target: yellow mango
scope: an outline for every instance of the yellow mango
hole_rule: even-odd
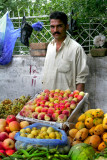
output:
[[[85,124],[86,128],[90,129],[91,128],[93,127],[93,118],[90,117],[90,118],[85,119]]]
[[[94,134],[97,135],[102,135],[104,133],[105,129],[103,128],[103,124],[100,124],[96,126],[94,130]]]
[[[83,128],[85,128],[85,126],[84,122],[80,121],[76,123],[75,126],[76,129],[79,130]]]
[[[85,114],[81,114],[78,119],[78,121],[83,121],[84,122],[86,117]]]
[[[106,116],[103,120],[103,128],[106,129],[107,129],[107,118]]]

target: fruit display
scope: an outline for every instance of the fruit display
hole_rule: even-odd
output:
[[[107,138],[107,114],[104,114],[103,110],[98,108],[96,109],[90,109],[88,110],[84,113],[79,116],[78,119],[77,123],[75,124],[75,128],[70,129],[68,135],[69,138],[71,142],[71,146],[75,146],[73,145],[80,143],[85,143],[91,145],[95,150],[99,152],[105,149],[106,148]]]
[[[24,121],[18,122],[18,120],[17,120],[15,115],[9,115],[5,118],[7,119],[1,118],[0,121],[0,156],[1,154],[1,153],[7,156],[8,156],[14,153],[15,151],[16,153],[15,142],[15,138],[14,140],[15,135],[19,130],[20,132],[21,127],[25,124],[26,127],[26,122]],[[29,126],[29,123],[28,124]]]
[[[20,132],[20,136],[25,137],[31,138],[42,139],[61,139],[62,135],[61,132],[59,132],[52,127],[48,127],[44,126],[42,127],[39,129],[38,129],[35,127],[34,127],[30,129],[31,128],[21,129]]]
[[[21,97],[12,101],[13,100],[7,99],[3,100],[0,104],[0,118],[5,118],[9,115],[11,114],[16,115],[20,112],[24,105],[30,100],[30,96],[24,97],[26,96],[21,96]]]
[[[72,92],[69,89],[65,90],[55,89],[57,90],[49,90],[47,89],[45,90],[39,94],[38,95],[36,98],[31,101],[30,101],[24,105],[23,109],[20,111],[19,115],[25,117],[32,118],[40,120],[51,121],[62,123],[66,121],[72,112],[76,107],[78,103],[82,100],[85,94],[84,92],[76,90]]]

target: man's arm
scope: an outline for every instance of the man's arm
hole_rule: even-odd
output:
[[[80,91],[84,91],[85,85],[84,83],[80,83],[76,85],[76,89]]]

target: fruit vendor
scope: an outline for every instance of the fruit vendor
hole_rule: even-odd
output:
[[[89,73],[89,70],[87,64],[87,57],[81,45],[74,40],[70,38],[66,31],[68,30],[68,19],[66,14],[62,12],[56,11],[50,14],[50,29],[52,34],[54,38],[49,44],[47,48],[47,52],[44,65],[43,73],[43,77],[42,81],[43,85],[43,89],[48,89],[50,90],[59,88],[58,89],[66,90],[67,89],[74,90],[76,89],[80,91],[84,91],[85,84],[86,82],[86,78]]]

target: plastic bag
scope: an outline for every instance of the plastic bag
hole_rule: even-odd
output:
[[[37,31],[41,31],[43,27],[42,24],[43,26],[42,22],[38,22],[31,25],[33,26],[30,26],[25,20],[25,19],[21,22],[23,22],[21,28],[17,29],[14,29],[14,28],[13,24],[11,20],[8,16],[8,12],[6,12],[4,16],[0,19],[0,65],[5,65],[11,62],[12,58],[12,56],[16,40],[20,37],[21,41],[24,45],[29,46],[29,39],[33,29]]]
[[[41,31],[43,28],[43,23],[41,22],[39,22],[32,24],[32,26],[27,23],[26,20],[25,15],[22,20],[21,29],[21,38],[20,39],[22,44],[27,45],[25,46],[29,46],[29,39],[32,33],[33,29],[36,31]]]
[[[20,29],[18,29],[14,30],[14,28],[13,24],[8,16],[8,12],[6,12],[6,13],[0,20],[0,65],[5,65],[9,63],[12,59],[12,56],[15,43],[18,37],[20,37]]]
[[[31,35],[33,30],[32,26],[29,25],[26,21],[25,16],[24,16],[22,21],[21,28],[21,38],[20,39],[22,44],[23,44],[27,46],[29,46],[29,39]]]
[[[53,126],[48,124],[36,123],[34,123],[31,125],[24,128],[30,128],[30,129],[34,127],[37,127],[35,128],[39,129],[44,126],[51,127],[52,127],[56,130],[60,132],[61,132],[62,136],[61,138],[63,139],[59,140],[61,139],[40,139],[32,138],[22,137],[20,136],[20,132],[17,132],[14,138],[15,140],[20,141],[21,141],[22,144],[23,142],[22,146],[32,145],[37,146],[35,145],[39,146],[37,145],[43,146],[47,146],[51,148],[58,146],[64,146],[68,144],[68,141],[67,136],[65,132],[65,131],[62,130],[57,128],[56,126],[55,128],[53,124]],[[17,148],[19,147],[18,145]]]
[[[33,29],[36,31],[41,31],[43,28],[43,22],[38,22],[33,24],[32,25]]]

